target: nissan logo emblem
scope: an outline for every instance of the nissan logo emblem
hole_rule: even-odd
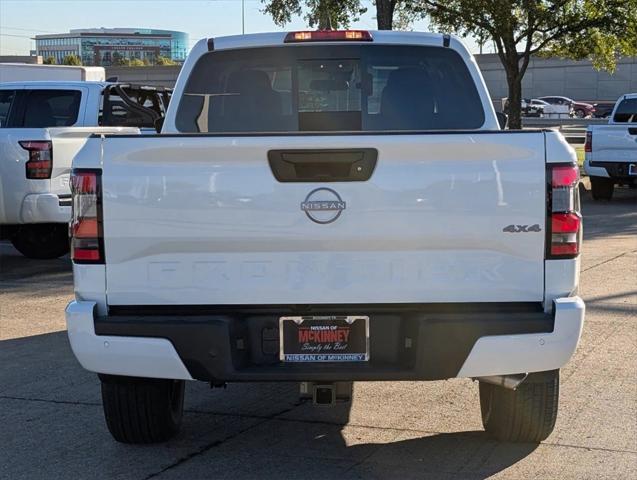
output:
[[[321,187],[310,192],[301,204],[301,210],[305,212],[309,219],[318,224],[328,224],[334,222],[346,208],[346,202],[344,202],[337,192],[329,188]]]

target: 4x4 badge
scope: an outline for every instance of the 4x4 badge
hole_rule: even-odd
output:
[[[539,224],[530,225],[515,225],[511,224],[503,228],[502,232],[513,233],[518,233],[537,232],[541,232],[541,228]]]

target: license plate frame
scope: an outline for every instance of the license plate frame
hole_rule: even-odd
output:
[[[363,315],[316,315],[314,316],[285,316],[279,318],[280,349],[279,356],[280,361],[287,363],[364,363],[370,360],[369,343],[369,316]],[[304,345],[300,344],[304,335],[308,340]],[[295,335],[297,342],[291,342]],[[315,333],[310,338],[310,332]],[[342,342],[345,338],[347,342]]]

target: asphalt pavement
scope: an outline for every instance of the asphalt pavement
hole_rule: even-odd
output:
[[[587,317],[581,344],[572,361],[562,370],[560,412],[554,433],[540,445],[499,443],[488,438],[481,426],[476,384],[469,380],[430,382],[355,383],[352,406],[322,408],[298,403],[296,384],[231,384],[225,389],[212,389],[206,384],[193,382],[187,386],[186,410],[181,434],[169,443],[147,446],[127,446],[113,441],[104,424],[97,376],[84,371],[73,358],[66,336],[63,309],[74,293],[69,260],[35,261],[22,258],[7,242],[0,242],[0,479],[94,479],[302,478],[339,479],[362,478],[459,478],[637,479],[637,190],[620,190],[610,203],[593,203],[586,193],[583,206],[585,226],[580,293],[587,303]]]

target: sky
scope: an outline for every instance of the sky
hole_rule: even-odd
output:
[[[30,50],[35,49],[35,42],[29,38],[37,34],[64,33],[71,29],[104,27],[109,28],[140,27],[184,31],[190,35],[190,47],[202,38],[238,34],[242,33],[242,0],[0,0],[0,55],[28,55]],[[293,18],[292,22],[283,28],[277,27],[263,11],[264,5],[260,0],[245,0],[245,33],[303,29],[307,27],[301,17]],[[364,0],[363,3],[369,10],[358,22],[352,23],[351,28],[376,29],[375,10],[371,0]],[[413,24],[413,30],[428,31],[428,24],[424,19]],[[477,53],[478,47],[474,41],[467,40],[471,52]]]

